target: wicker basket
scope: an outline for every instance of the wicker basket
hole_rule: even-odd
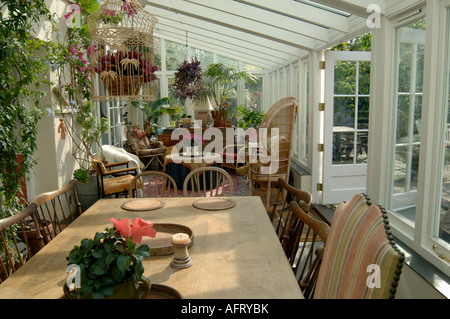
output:
[[[140,89],[143,82],[143,76],[119,76],[113,80],[109,79],[103,81],[106,89],[109,95],[114,96],[125,96],[138,95]]]

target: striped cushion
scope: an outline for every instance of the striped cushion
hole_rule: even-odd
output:
[[[372,205],[365,194],[357,194],[347,202],[338,206],[333,219],[315,292],[314,298],[319,299],[358,299],[362,298],[375,299],[394,298],[403,263],[404,257],[393,242],[390,234],[388,221],[384,209],[377,205]],[[368,269],[369,265],[379,265],[379,287],[370,287],[372,283],[376,283],[373,269]]]

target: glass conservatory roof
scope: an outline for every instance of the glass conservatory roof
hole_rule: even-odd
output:
[[[305,55],[310,51],[327,47],[349,39],[349,36],[368,31],[366,21],[371,12],[367,7],[374,4],[383,9],[385,0],[258,0],[139,0],[145,9],[159,18],[154,31],[154,36],[176,42],[188,44],[193,47],[216,53],[269,69],[277,68]]]

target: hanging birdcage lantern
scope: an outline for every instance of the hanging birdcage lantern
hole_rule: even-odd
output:
[[[92,101],[155,101],[155,83],[156,77],[154,73],[157,69],[154,63],[153,29],[158,19],[148,12],[135,0],[106,0],[101,7],[87,18],[88,25],[91,36],[91,43],[89,51],[91,55],[92,83]]]

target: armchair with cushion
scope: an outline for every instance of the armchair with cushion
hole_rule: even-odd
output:
[[[155,159],[159,169],[164,167],[164,160],[166,148],[163,143],[159,141],[155,142],[150,142],[147,136],[145,131],[138,125],[128,125],[127,128],[127,138],[126,145],[127,151],[134,154],[139,157],[140,161],[146,162],[146,167],[145,165],[144,172],[151,164]]]
[[[97,175],[97,184],[98,188],[99,198],[103,198],[110,195],[116,195],[116,196],[120,193],[128,194],[129,187],[131,182],[138,171],[138,167],[128,167],[128,162],[120,162],[116,163],[106,164],[99,160],[98,158],[94,157],[92,161],[93,166],[95,171]],[[119,166],[121,166],[126,164],[126,168],[118,169],[113,169]]]

